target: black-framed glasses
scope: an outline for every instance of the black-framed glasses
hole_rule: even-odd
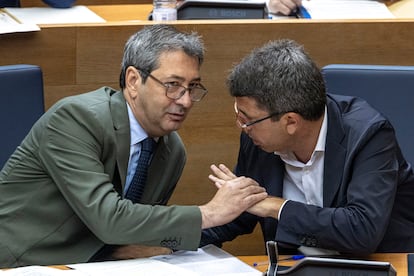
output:
[[[237,124],[240,128],[244,129],[248,127],[263,121],[282,114],[287,113],[285,112],[278,112],[272,113],[269,115],[265,117],[252,121],[244,123],[240,121],[238,116],[239,114],[238,107],[237,109],[237,104],[235,101],[234,105],[234,109],[236,116],[236,120]]]
[[[165,87],[165,93],[167,97],[171,99],[176,100],[180,99],[186,92],[187,91],[189,91],[189,93],[191,101],[196,102],[201,101],[204,96],[208,93],[208,90],[200,83],[198,83],[190,84],[190,87],[185,87],[175,82],[167,82],[165,83],[160,80],[152,75],[153,74],[137,69],[147,76],[161,85]]]

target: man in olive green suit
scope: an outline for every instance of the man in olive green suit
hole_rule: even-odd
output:
[[[218,190],[211,201],[201,206],[164,206],[170,197],[181,174],[186,158],[184,147],[176,131],[185,119],[194,102],[200,100],[208,91],[201,85],[199,72],[204,53],[203,44],[195,33],[185,34],[168,25],[155,25],[147,27],[130,37],[125,47],[120,80],[122,92],[106,87],[91,92],[63,99],[50,108],[38,121],[10,158],[0,173],[0,267],[12,267],[37,264],[45,265],[84,262],[96,260],[96,256],[104,252],[111,258],[132,258],[140,256],[142,245],[160,248],[195,250],[199,244],[202,229],[230,222],[244,211],[267,196],[263,188],[252,182],[247,184],[237,179]],[[136,150],[140,151],[140,142],[149,136],[158,143],[153,153],[143,195],[140,201],[135,203],[125,197],[135,165],[130,161]]]

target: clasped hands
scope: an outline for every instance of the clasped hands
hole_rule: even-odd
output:
[[[246,211],[252,214],[262,217],[272,217],[276,219],[278,218],[279,211],[281,207],[285,201],[285,199],[277,197],[271,196],[267,196],[250,207]],[[209,179],[213,182],[218,189],[222,188],[226,184],[230,184],[235,181],[240,182],[255,182],[257,186],[259,184],[251,178],[243,177],[237,177],[234,173],[224,165],[220,164],[219,166],[211,165],[210,168],[214,174],[209,174]]]

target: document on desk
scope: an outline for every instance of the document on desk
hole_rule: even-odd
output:
[[[158,276],[251,276],[262,276],[261,272],[253,268],[226,252],[212,245],[209,245],[195,251],[177,251],[170,255],[164,255],[141,259],[81,264],[67,265],[74,270],[90,276],[110,276],[114,275],[131,276],[145,275]]]
[[[85,276],[111,276],[115,275],[130,276],[151,275],[152,276],[195,276],[199,275],[180,267],[160,261],[147,258],[141,259],[113,261],[91,263],[67,265],[78,273],[81,273]]]
[[[115,275],[130,276],[211,276],[262,276],[261,272],[251,267],[237,258],[226,252],[212,245],[208,245],[196,251],[177,251],[170,255],[164,255],[147,258],[128,260],[73,264],[65,265],[70,269],[64,270],[56,268],[43,266],[31,266],[21,267],[4,271],[0,271],[0,276],[101,276],[111,276]]]
[[[35,24],[24,24],[15,18],[10,14],[3,9],[0,9],[0,34],[12,33],[19,32],[23,32],[38,31],[41,29]]]
[[[383,19],[396,18],[389,10],[385,4],[376,1],[370,0],[305,0],[301,2],[303,6],[312,19]]]
[[[263,274],[255,269],[223,250],[213,245],[207,245],[195,251],[178,251],[170,255],[159,256],[151,258],[172,264],[193,272],[200,276],[254,276],[260,276]]]
[[[262,276],[261,272],[251,267],[237,258],[222,250],[212,245],[208,245],[196,251],[177,251],[170,255],[164,255],[147,258],[127,260],[88,263],[72,264],[66,265],[69,269],[64,270],[56,268],[44,266],[31,266],[21,267],[4,271],[0,271],[0,276],[101,276],[111,276],[115,275],[130,276],[141,276],[145,275],[152,276],[247,276]]]
[[[27,24],[65,24],[88,23],[102,23],[106,22],[105,20],[89,9],[85,6],[78,5],[70,8],[64,9],[55,8],[47,7],[38,7],[16,8],[5,8],[4,10],[6,11],[21,22]]]

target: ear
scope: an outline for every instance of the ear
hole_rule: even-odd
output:
[[[294,135],[298,129],[302,121],[302,119],[300,115],[296,113],[292,112],[287,112],[289,113],[284,114],[281,119],[284,122],[286,130],[289,135]]]
[[[130,66],[126,69],[125,78],[125,89],[127,93],[128,93],[130,98],[134,99],[138,94],[138,89],[141,83],[142,79],[140,74],[138,70],[131,66]]]

